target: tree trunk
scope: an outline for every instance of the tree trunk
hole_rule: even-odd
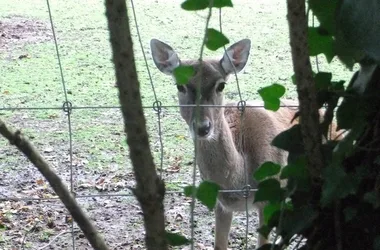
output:
[[[305,0],[287,0],[289,31],[293,65],[300,107],[300,123],[304,146],[307,158],[308,170],[313,180],[319,180],[321,176],[321,172],[323,165],[323,160],[321,146],[321,135],[319,127],[319,116],[316,98],[316,88],[314,82],[309,56],[308,45],[308,39],[307,34],[308,28],[307,19],[305,11]]]
[[[167,249],[167,244],[165,234],[165,225],[163,201],[165,192],[165,187],[163,181],[157,176],[155,167],[150,149],[139,89],[139,84],[137,76],[134,58],[133,48],[125,0],[105,0],[106,12],[113,54],[113,61],[115,66],[117,83],[122,111],[129,149],[137,184],[133,191],[141,206],[144,219],[146,248],[154,250]]]

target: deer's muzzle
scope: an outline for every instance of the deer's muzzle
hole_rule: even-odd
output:
[[[194,120],[192,124],[194,133],[198,133],[196,134],[200,137],[207,137],[209,134],[211,130],[211,123],[209,119],[206,119],[204,120],[196,122]]]

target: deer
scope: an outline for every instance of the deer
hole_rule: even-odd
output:
[[[180,115],[187,124],[197,149],[197,164],[202,179],[214,182],[223,190],[240,190],[247,184],[254,189],[259,185],[252,177],[255,170],[259,168],[264,162],[271,161],[285,167],[287,163],[288,153],[270,144],[275,136],[294,125],[293,118],[298,110],[286,107],[282,107],[275,112],[262,108],[245,108],[243,116],[238,108],[238,102],[225,103],[223,91],[230,75],[242,71],[247,63],[252,42],[248,39],[240,40],[227,48],[221,59],[189,60],[180,60],[178,55],[171,46],[157,39],[151,39],[150,44],[152,58],[156,67],[163,73],[172,76],[175,81],[173,73],[178,66],[192,66],[195,72],[186,85],[176,84],[178,92],[178,101],[180,105]],[[254,192],[250,192],[247,198],[240,193],[226,192],[219,192],[215,209],[215,227],[214,250],[226,250],[228,246],[228,239],[234,211],[245,211],[247,201],[249,209],[257,209],[259,228],[264,224],[264,217],[263,213],[264,203],[254,203]],[[201,78],[201,83],[199,95],[199,107],[193,107],[196,102],[196,88]],[[257,241],[258,248],[269,241],[260,234]],[[247,102],[247,107],[253,103]]]

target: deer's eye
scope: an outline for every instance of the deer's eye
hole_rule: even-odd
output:
[[[186,88],[182,85],[177,85],[179,84],[176,85],[179,92],[185,93],[186,92]]]
[[[225,85],[226,83],[225,82],[221,82],[221,84],[220,82],[216,90],[219,92],[223,91],[224,87],[225,89]]]

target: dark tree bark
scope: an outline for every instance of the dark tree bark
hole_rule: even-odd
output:
[[[20,131],[12,132],[0,119],[0,133],[19,149],[36,167],[46,179],[75,220],[94,249],[99,250],[108,250],[108,248],[100,234],[99,234],[77,202],[65,185],[50,166],[47,161],[43,158],[30,142],[23,136]]]
[[[298,95],[300,107],[300,123],[304,146],[307,158],[308,169],[313,180],[319,180],[323,164],[322,150],[321,149],[322,139],[319,124],[319,118],[318,107],[316,97],[316,88],[315,86],[309,57],[307,32],[308,28],[307,19],[305,11],[305,0],[287,0],[287,6],[288,12],[287,16],[289,25],[290,43],[292,55],[293,67],[295,74]]]
[[[137,76],[134,58],[133,47],[128,18],[125,0],[105,0],[106,12],[113,54],[113,60],[116,72],[117,84],[119,91],[119,98],[121,106],[130,154],[136,179],[137,185],[133,191],[141,206],[144,219],[146,247],[153,250],[167,249],[167,244],[165,235],[164,214],[163,202],[165,191],[165,187],[163,182],[157,175],[150,149],[139,89],[139,84]]]

